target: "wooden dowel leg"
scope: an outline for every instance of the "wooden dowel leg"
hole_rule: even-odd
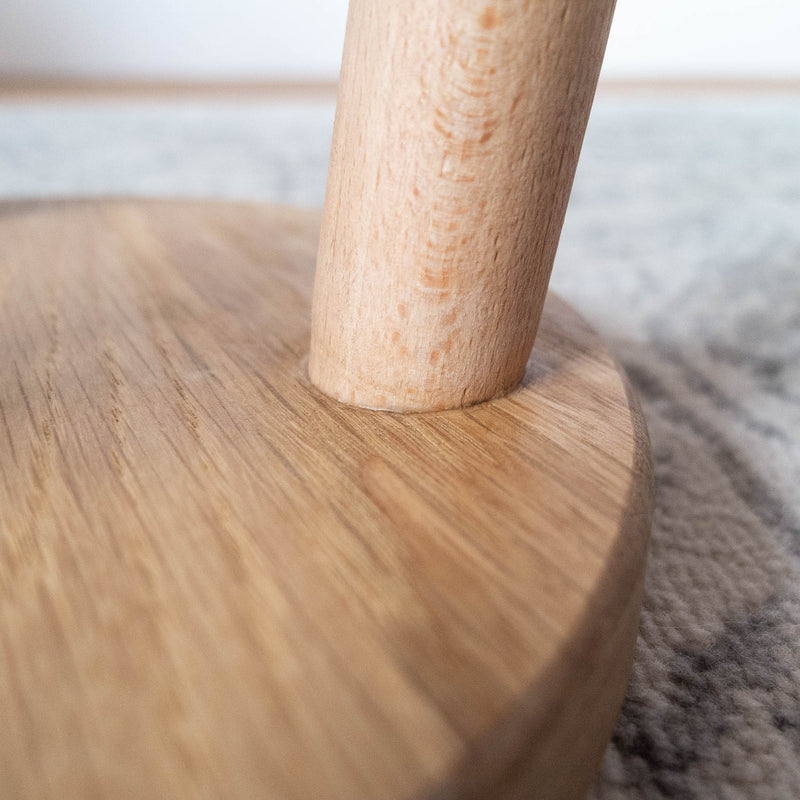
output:
[[[431,410],[473,404],[507,392],[521,379],[535,336],[613,13],[614,0],[475,0],[386,2],[351,0],[314,294],[309,375],[321,390],[349,404],[396,410]]]

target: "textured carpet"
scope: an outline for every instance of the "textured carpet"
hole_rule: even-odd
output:
[[[594,109],[552,283],[604,333],[640,392],[652,439],[657,483],[657,502],[636,662],[619,723],[591,793],[593,800],[632,798],[800,798],[800,392],[800,96],[665,96],[600,96]],[[320,205],[323,194],[333,107],[331,100],[267,106],[252,103],[0,105],[0,194],[6,197],[103,194],[209,196]]]

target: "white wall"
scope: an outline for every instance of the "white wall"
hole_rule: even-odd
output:
[[[279,77],[336,78],[340,61],[348,0],[0,0],[0,73],[113,77],[238,79]]]
[[[0,74],[192,79],[335,78],[340,60],[347,0],[100,0],[0,0]],[[800,76],[800,0],[619,0],[606,59],[605,74],[612,77],[665,76]]]
[[[618,0],[604,65],[604,75],[611,77],[692,77],[800,77],[800,0]]]

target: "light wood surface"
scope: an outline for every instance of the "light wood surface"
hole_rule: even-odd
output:
[[[0,100],[23,101],[136,101],[183,100],[198,101],[222,99],[232,101],[274,101],[316,98],[324,100],[336,96],[337,84],[335,80],[265,80],[245,81],[115,80],[72,79],[60,77],[18,78],[0,76]]]
[[[218,99],[235,102],[268,102],[299,99],[318,99],[322,101],[337,94],[337,82],[328,80],[286,81],[265,80],[248,82],[226,81],[213,82],[166,80],[151,81],[139,80],[106,81],[39,77],[27,78],[0,76],[0,101],[13,103],[68,102],[84,103],[130,101],[179,101],[200,102]],[[629,79],[599,78],[597,94],[750,94],[758,93],[773,94],[800,93],[800,81],[796,78],[764,78],[743,76],[736,78],[633,78]]]
[[[320,218],[316,214],[261,206],[174,202],[5,203],[0,210],[0,798],[321,798],[340,799],[579,797],[590,779],[623,698],[636,633],[651,500],[649,449],[641,413],[599,338],[563,302],[550,298],[524,381],[510,396],[467,409],[404,416],[340,405],[311,386],[305,376],[310,294]]]
[[[309,374],[313,383],[335,398],[366,407],[400,410],[431,410],[469,405],[507,392],[521,380],[535,336],[610,25],[615,0],[575,3],[569,0],[450,1],[423,0],[378,4],[365,0],[351,0],[348,20],[315,285]]]

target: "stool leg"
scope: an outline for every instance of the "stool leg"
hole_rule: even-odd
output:
[[[612,17],[614,0],[473,0],[385,2],[351,0],[314,294],[309,375],[319,389],[347,403],[396,410],[427,410],[469,405],[510,391],[521,379],[535,336]]]

